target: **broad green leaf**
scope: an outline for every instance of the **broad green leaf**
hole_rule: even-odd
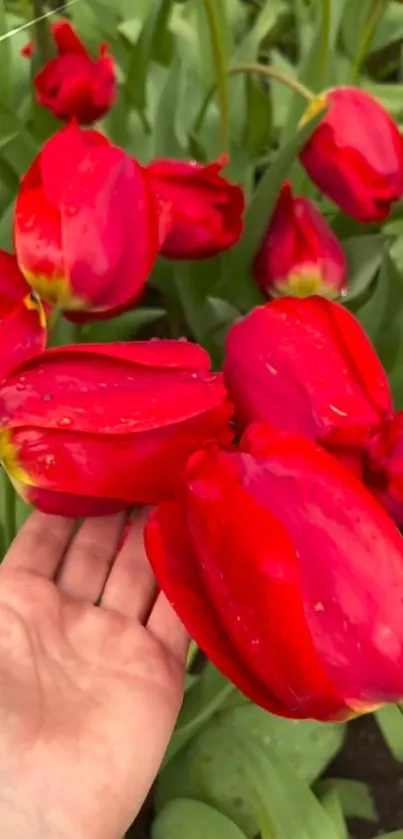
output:
[[[376,839],[403,839],[403,828],[398,830],[387,833],[382,834],[378,834],[373,838]]]
[[[322,796],[319,797],[320,803],[326,812],[333,825],[337,835],[338,839],[348,839],[349,835],[347,826],[339,798],[336,792],[331,789]]]
[[[236,688],[208,662],[199,680],[194,686],[190,688],[185,697],[174,733],[165,756],[163,765],[166,766],[178,751],[183,748],[186,744],[225,703],[227,699]]]
[[[145,327],[164,317],[166,313],[164,309],[139,307],[131,311],[126,312],[115,318],[103,321],[94,321],[84,325],[82,328],[82,336],[81,340],[86,343],[105,343],[113,341],[124,341],[129,340],[135,337],[137,333]]]
[[[146,93],[148,70],[152,60],[161,60],[161,54],[167,46],[168,22],[174,0],[155,0],[150,5],[149,12],[145,20],[138,39],[132,46],[130,59],[127,70],[125,90],[127,98],[139,111],[144,111],[146,107]]]
[[[230,698],[238,703],[231,708],[231,701],[196,735],[185,749],[172,760],[160,775],[156,793],[156,806],[161,809],[171,798],[183,797],[196,798],[219,809],[240,827],[249,839],[255,836],[258,831],[258,823],[254,806],[246,787],[244,757],[237,745],[236,735],[246,739],[255,738],[270,755],[278,755],[289,763],[300,778],[310,784],[318,777],[342,745],[345,726],[333,724],[325,725],[311,721],[292,721],[273,716],[247,701],[235,690]]]
[[[200,802],[184,799],[178,799],[169,803],[165,809],[161,812],[153,823],[151,833],[152,839],[245,839],[244,834],[228,818],[212,808]]]
[[[371,46],[371,53],[385,48],[394,43],[401,40],[403,36],[403,8],[401,4],[396,2],[384,3],[384,13],[376,28]]]
[[[306,783],[299,778],[288,763],[277,755],[273,755],[255,738],[239,737],[237,731],[236,738],[244,758],[245,774],[250,783],[262,839],[289,839],[294,836],[300,839],[339,839],[337,831],[327,813]]]
[[[27,504],[20,496],[17,496],[16,501],[16,517],[17,531],[21,528],[27,519],[34,509],[31,505]]]
[[[14,215],[15,201],[12,200],[2,214],[0,221],[0,248],[10,251],[13,249],[13,219]]]
[[[365,28],[374,0],[349,0],[345,8],[341,29],[341,34],[344,46],[346,50],[352,59],[357,55],[361,38]]]
[[[211,309],[205,304],[220,279],[225,262],[226,254],[207,260],[191,262],[181,261],[173,263],[176,292],[191,333],[197,341],[204,342],[209,333],[212,324]]]
[[[385,252],[374,288],[374,291],[366,302],[355,311],[357,316],[373,343],[387,372],[392,375],[397,365],[403,342],[403,279],[389,255]]]
[[[387,705],[376,711],[374,716],[381,730],[382,734],[391,753],[398,762],[403,762],[403,715],[398,706],[392,705]]]
[[[236,49],[232,57],[232,64],[254,60],[258,55],[260,45],[264,39],[269,39],[271,35],[275,30],[282,15],[288,12],[287,4],[282,0],[272,0],[264,3],[253,25],[249,28],[241,42]]]
[[[381,234],[356,236],[342,242],[347,261],[347,294],[344,301],[349,302],[361,296],[368,288],[373,281],[381,265],[385,252],[387,237]]]
[[[378,814],[368,785],[363,782],[357,780],[340,778],[328,778],[319,782],[314,791],[321,797],[331,793],[337,794],[343,813],[346,818],[356,818],[371,822],[376,822],[378,818]]]
[[[10,27],[8,24],[5,0],[0,0],[0,55],[1,77],[1,100],[11,105],[13,100],[12,89],[12,77],[11,58],[10,37],[6,37]],[[0,122],[0,130],[3,134],[3,127]]]
[[[320,12],[317,16],[316,30],[313,38],[311,47],[298,71],[298,79],[309,88],[315,92],[319,93],[326,87],[329,62],[332,46],[331,38],[333,33],[332,24],[332,15],[336,5],[330,0],[320,0]],[[296,126],[308,104],[299,95],[295,93],[292,97],[287,118],[281,136],[281,143],[288,143],[295,133]]]
[[[267,91],[262,85],[262,80],[251,77],[245,78],[246,94],[246,112],[247,116],[244,128],[243,145],[253,159],[267,152],[270,143],[271,123],[271,102]]]
[[[276,203],[281,186],[288,175],[293,163],[301,149],[306,143],[315,127],[319,124],[325,110],[323,110],[301,128],[288,144],[278,152],[271,165],[262,177],[246,211],[244,232],[240,241],[228,254],[228,268],[216,291],[216,296],[229,300],[234,306],[244,312],[261,301],[261,297],[254,284],[250,272],[251,266],[269,222]]]
[[[183,76],[181,62],[177,55],[173,63],[165,84],[162,90],[159,102],[156,109],[152,140],[153,157],[163,157],[180,158],[186,156],[184,148],[179,138],[176,123],[177,107],[181,97],[181,87]]]

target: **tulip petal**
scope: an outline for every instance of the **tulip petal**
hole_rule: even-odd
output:
[[[10,314],[17,304],[21,303],[22,299],[31,291],[18,266],[16,256],[0,249],[0,319]]]
[[[33,277],[38,278],[45,277],[51,281],[63,277],[65,273],[59,215],[57,211],[47,199],[38,184],[40,170],[38,161],[35,161],[22,179],[20,188],[17,198],[14,223],[15,246],[18,263],[30,286]]]
[[[13,427],[13,418],[7,422],[7,450],[12,452],[11,456],[3,457],[9,475],[21,480],[21,474],[28,476],[29,484],[37,488],[81,497],[83,487],[87,496],[96,499],[120,499],[124,504],[156,503],[170,495],[174,478],[179,475],[191,453],[210,439],[229,444],[232,436],[228,424],[228,412],[225,405],[213,410],[167,427],[161,427],[141,433],[129,434],[130,426],[129,420],[122,424],[120,436],[108,431],[107,436],[89,432],[85,434],[77,432],[74,424],[69,422],[71,412],[63,416],[58,413],[52,429],[38,417],[38,427],[30,426],[24,415],[20,427]],[[28,386],[27,377],[23,376],[18,379],[16,397]],[[52,412],[52,402],[43,400],[42,412]],[[64,515],[64,506],[57,510],[55,497],[53,511]],[[0,424],[4,426],[4,418],[0,417]],[[102,431],[94,425],[93,431]],[[29,498],[33,498],[28,486]]]
[[[59,55],[70,53],[85,57],[89,56],[89,52],[68,20],[63,20],[53,24],[51,28],[52,33]]]
[[[252,461],[242,459],[242,484],[251,496],[282,523],[293,543],[298,557],[301,590],[305,605],[305,614],[316,650],[331,679],[350,707],[358,711],[370,708],[387,701],[399,701],[403,696],[403,645],[402,641],[403,611],[403,540],[393,522],[360,482],[333,458],[310,441],[296,435],[251,427],[244,443],[253,454]]]
[[[280,705],[289,715],[300,718],[313,716],[319,719],[341,718],[344,703],[328,676],[316,652],[307,626],[300,588],[298,558],[292,542],[285,528],[261,500],[257,503],[250,492],[247,481],[254,468],[258,471],[260,467],[252,458],[242,454],[224,453],[212,450],[200,453],[191,459],[188,470],[186,494],[187,528],[193,545],[197,547],[198,570],[206,591],[206,596],[213,605],[221,623],[243,662],[261,682],[267,684]]]
[[[235,403],[240,424],[244,429],[250,421],[264,421],[276,427],[299,432],[332,445],[351,446],[364,444],[379,424],[392,410],[392,399],[386,374],[372,346],[360,325],[348,311],[341,306],[319,297],[305,299],[283,298],[256,308],[242,320],[234,324],[227,335],[224,371],[231,395]]]
[[[0,358],[0,381],[26,362],[43,352],[45,348],[47,336],[45,312],[40,301],[29,293],[0,323],[0,340],[2,351]]]
[[[193,557],[191,544],[186,537],[186,521],[184,511],[178,502],[169,502],[160,505],[151,515],[145,529],[145,544],[148,557],[161,587],[191,635],[216,666],[252,700],[273,713],[283,715],[283,709],[269,692],[258,680],[239,657],[236,649],[232,644],[220,623],[219,618],[204,589],[203,581]]]

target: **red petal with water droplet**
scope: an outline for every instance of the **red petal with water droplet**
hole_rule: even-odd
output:
[[[241,430],[251,421],[263,421],[276,427],[299,432],[332,445],[349,446],[363,445],[382,421],[393,409],[391,395],[387,377],[374,349],[358,321],[343,307],[319,297],[313,297],[301,300],[292,297],[276,300],[254,310],[230,329],[227,338],[224,371],[228,386],[235,403]]]

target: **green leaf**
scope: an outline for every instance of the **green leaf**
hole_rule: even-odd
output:
[[[85,324],[82,328],[82,333],[81,340],[86,343],[105,343],[115,341],[125,341],[134,338],[139,331],[145,327],[164,317],[166,313],[164,309],[139,307],[135,309],[124,313],[117,317],[102,321],[95,321]]]
[[[167,764],[179,750],[183,748],[186,744],[225,703],[227,699],[235,689],[233,685],[208,662],[197,683],[189,689],[185,697],[174,733],[165,756],[163,766]]]
[[[206,304],[211,292],[219,281],[225,262],[226,254],[211,259],[197,262],[180,261],[173,263],[174,279],[176,292],[192,335],[198,341],[204,343],[213,324],[211,308]]]
[[[381,234],[355,236],[343,241],[342,246],[347,259],[347,294],[345,298],[345,302],[350,302],[361,296],[368,288],[373,281],[381,265],[385,252],[387,237]]]
[[[372,296],[355,312],[373,343],[387,372],[392,375],[397,366],[403,340],[403,279],[389,255],[385,252]]]
[[[403,714],[397,705],[387,705],[376,711],[374,716],[389,749],[394,758],[399,762],[403,762]]]
[[[387,833],[382,834],[378,834],[373,838],[376,839],[403,839],[403,828],[398,830]]]
[[[153,839],[245,839],[244,834],[228,818],[212,808],[199,802],[185,799],[179,799],[170,802],[167,806],[159,815],[152,826],[151,835]]]
[[[174,759],[162,772],[158,781],[155,801],[157,808],[162,808],[171,798],[184,797],[195,798],[219,809],[241,828],[249,839],[258,833],[258,824],[254,805],[246,787],[244,756],[237,746],[236,735],[246,739],[255,738],[269,754],[278,755],[289,763],[300,778],[310,784],[320,775],[342,745],[345,726],[338,724],[323,725],[312,721],[292,721],[273,716],[246,700],[235,690],[225,705]]]
[[[144,111],[146,107],[146,89],[149,66],[152,60],[161,58],[161,52],[164,47],[165,40],[168,36],[167,27],[173,3],[173,0],[153,0],[139,37],[137,41],[132,47],[127,73],[125,91],[128,98],[138,110]]]
[[[8,34],[9,29],[7,20],[5,0],[0,0],[0,55],[1,77],[1,98],[3,102],[12,103],[12,86],[11,63],[10,37]]]
[[[243,144],[251,157],[254,158],[266,153],[269,147],[271,128],[271,101],[267,91],[262,85],[261,80],[249,76],[244,80],[246,87],[246,121],[244,124],[244,133]]]
[[[368,785],[361,781],[350,779],[341,779],[327,778],[317,784],[315,791],[318,795],[323,796],[331,792],[335,793],[339,799],[343,814],[347,818],[356,818],[371,822],[376,822],[378,818],[378,814]]]
[[[184,153],[184,148],[178,137],[176,122],[178,103],[180,101],[183,73],[180,58],[176,56],[167,78],[166,84],[163,86],[159,102],[156,109],[152,140],[153,157],[163,157],[180,158],[186,156]]]
[[[332,821],[307,784],[296,775],[291,766],[277,755],[273,755],[255,738],[238,738],[238,732],[236,737],[243,754],[245,765],[245,773],[251,784],[262,839],[289,839],[296,836],[300,839],[338,839],[338,834]]]
[[[318,125],[324,114],[325,109],[302,127],[289,143],[279,151],[272,163],[261,179],[246,211],[244,232],[240,242],[228,253],[228,269],[222,281],[216,290],[216,295],[228,300],[237,308],[244,312],[261,302],[261,297],[251,277],[250,268],[269,222],[276,203],[281,186],[288,175],[292,165],[298,154],[309,138],[314,128]]]
[[[319,798],[320,802],[325,811],[332,822],[337,835],[338,839],[348,839],[349,836],[348,829],[344,816],[340,800],[335,790],[331,789]]]

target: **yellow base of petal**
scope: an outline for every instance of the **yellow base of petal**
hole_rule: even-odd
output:
[[[37,292],[42,299],[62,310],[79,311],[85,310],[89,308],[88,302],[72,294],[71,286],[68,280],[65,276],[60,276],[50,277],[46,275],[36,274],[21,266],[21,270],[27,282],[35,292]]]

